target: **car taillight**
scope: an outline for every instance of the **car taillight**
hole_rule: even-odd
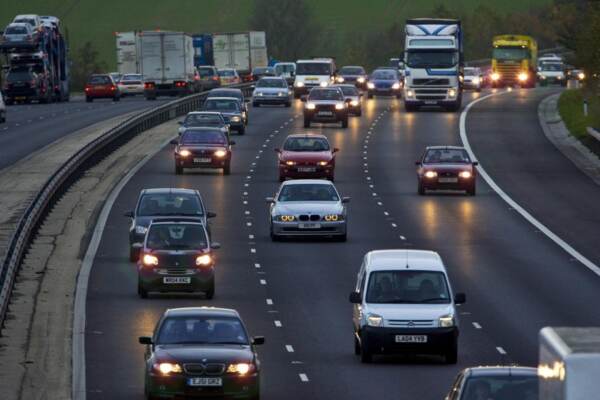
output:
[[[144,86],[146,89],[150,89],[154,87],[154,84],[151,82],[146,82],[145,84],[144,82]]]
[[[214,76],[213,75],[212,80],[217,81],[219,80],[219,77],[218,76]]]
[[[115,91],[116,90],[116,86],[115,85],[111,85],[110,89],[111,91]]]
[[[187,82],[183,82],[179,81],[175,83],[175,86],[178,87],[183,87],[187,86]]]

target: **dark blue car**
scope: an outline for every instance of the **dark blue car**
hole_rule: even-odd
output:
[[[373,98],[374,95],[396,96],[396,98],[401,98],[402,84],[397,71],[393,69],[375,69],[371,75],[367,84],[368,98]]]

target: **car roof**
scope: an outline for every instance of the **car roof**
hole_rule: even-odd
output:
[[[537,368],[533,367],[517,366],[481,366],[464,369],[464,375],[474,377],[493,376],[537,376],[538,372]]]
[[[215,88],[210,91],[209,90],[209,94],[213,92],[229,92],[244,93],[238,88]]]
[[[7,28],[10,27],[24,27],[31,28],[31,25],[27,23],[23,22],[10,22],[12,23],[8,24]]]
[[[35,14],[23,14],[15,16],[13,20],[15,19],[24,18],[35,19],[39,18],[39,15]]]
[[[288,138],[292,138],[299,137],[304,138],[308,137],[321,138],[328,140],[327,136],[323,134],[313,133],[296,133],[294,134],[289,134],[286,139]]]
[[[318,179],[298,179],[294,180],[289,180],[282,183],[282,186],[294,185],[305,184],[320,184],[324,185],[335,186],[334,185],[331,181]]]
[[[175,317],[198,316],[214,316],[231,317],[235,317],[240,318],[239,314],[236,310],[232,309],[212,307],[184,307],[180,308],[166,309],[164,316],[167,317]]]
[[[145,188],[147,189],[142,189],[141,194],[197,194],[197,191],[193,189],[179,188]]]
[[[437,150],[435,149],[442,150],[447,150],[451,149],[458,150],[465,150],[465,148],[461,146],[446,145],[442,146],[438,145],[439,146],[428,146],[427,145],[426,150]]]
[[[301,59],[303,60],[299,60],[295,63],[316,63],[329,64],[333,62],[333,60],[315,59]]]
[[[442,271],[446,271],[439,254],[433,251],[423,250],[389,249],[391,250],[377,250],[368,252],[366,256],[366,266],[369,271],[386,270],[394,269],[411,270]]]
[[[348,68],[359,68],[364,69],[364,67],[363,66],[355,65],[346,65],[344,66],[343,66],[339,69]]]
[[[238,102],[240,101],[240,99],[236,97],[220,96],[210,96],[205,100],[232,100]]]

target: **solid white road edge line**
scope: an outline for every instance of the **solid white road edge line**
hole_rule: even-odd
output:
[[[529,213],[501,189],[487,173],[481,164],[476,167],[480,175],[486,182],[510,207],[516,211],[531,224],[559,246],[566,252],[598,276],[600,276],[600,267],[584,256],[563,240]],[[466,118],[469,111],[474,105],[497,94],[493,93],[482,97],[469,103],[461,113],[459,125],[461,141],[472,159],[477,160],[477,159],[470,146],[466,131]],[[503,91],[501,94],[508,93]]]
[[[141,160],[126,174],[112,190],[107,199],[98,218],[78,275],[76,287],[73,322],[72,347],[72,398],[75,400],[86,400],[86,374],[85,351],[86,302],[89,279],[94,259],[100,243],[107,220],[115,201],[124,187],[137,172],[153,157],[169,144],[174,137],[167,140],[155,151],[148,154]]]

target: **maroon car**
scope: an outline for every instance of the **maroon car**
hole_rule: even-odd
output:
[[[115,101],[119,101],[121,96],[120,90],[110,74],[96,74],[91,76],[86,84],[84,89],[87,102],[91,102],[95,99],[102,98],[111,98]]]
[[[472,196],[476,194],[476,170],[477,162],[471,160],[467,152],[463,147],[453,146],[432,146],[426,148],[421,160],[417,161],[418,195],[424,195],[427,190],[458,190],[465,191]]]
[[[176,145],[174,156],[175,160],[175,174],[182,174],[185,168],[206,168],[223,169],[224,175],[229,175],[231,170],[231,156],[232,158],[231,146],[236,143],[230,140],[225,132],[219,127],[199,127],[186,129],[179,139],[170,142]]]
[[[276,148],[275,150],[279,155],[279,179],[281,183],[287,178],[309,179],[316,178],[325,178],[334,182],[335,158],[335,154],[340,150],[336,148],[332,149],[326,136],[318,134],[294,134],[288,136],[285,141],[282,149]]]

